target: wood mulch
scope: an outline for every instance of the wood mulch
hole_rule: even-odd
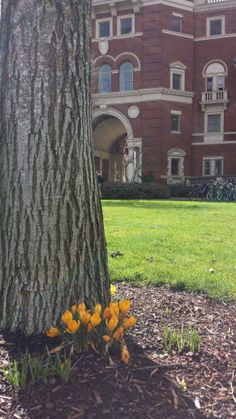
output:
[[[235,303],[223,304],[214,302],[200,295],[194,295],[183,292],[174,292],[166,288],[142,287],[118,284],[118,296],[132,299],[133,310],[138,319],[138,324],[130,333],[127,343],[132,356],[132,361],[129,366],[123,366],[114,355],[115,366],[111,366],[108,361],[91,352],[82,355],[67,384],[54,379],[48,386],[40,382],[20,390],[15,389],[0,375],[0,418],[41,419],[61,418],[65,419],[86,418],[126,419],[131,418],[226,418],[236,418],[236,334]],[[176,353],[166,354],[163,348],[161,338],[163,326],[179,327],[190,322],[198,330],[203,339],[201,352],[195,355],[185,351],[181,354]],[[0,366],[5,362],[9,352],[25,349],[26,342],[18,341],[17,345],[9,338],[0,337]],[[179,383],[183,378],[186,384],[186,390],[179,388]]]

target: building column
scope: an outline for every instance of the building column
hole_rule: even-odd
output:
[[[141,182],[141,163],[142,143],[142,139],[140,138],[136,138],[132,139],[127,139],[127,147],[128,151],[127,160],[127,167],[126,171],[127,181],[130,182]]]

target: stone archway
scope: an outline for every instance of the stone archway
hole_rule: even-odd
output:
[[[93,127],[94,149],[96,170],[99,170],[102,174],[105,181],[114,182],[140,182],[141,170],[141,139],[133,139],[133,129],[128,119],[119,111],[112,109],[96,110],[93,115]]]

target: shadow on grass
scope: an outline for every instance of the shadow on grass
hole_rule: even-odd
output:
[[[205,418],[204,414],[197,410],[192,400],[183,393],[167,376],[170,369],[175,370],[178,366],[174,365],[166,366],[153,362],[133,340],[127,338],[127,343],[131,354],[132,360],[129,366],[121,364],[117,354],[112,355],[113,365],[109,364],[107,359],[101,357],[94,352],[89,352],[79,356],[80,360],[72,372],[68,384],[53,378],[48,385],[39,382],[14,392],[9,384],[3,379],[0,388],[0,392],[5,396],[6,404],[1,406],[2,411],[7,413],[5,417],[11,417],[36,419],[57,418],[61,419],[72,418],[97,418],[102,419],[139,418]],[[21,341],[23,352],[28,347],[32,351],[34,347],[34,341],[27,340],[26,342]],[[9,352],[9,347],[7,345],[1,347],[1,357],[4,353]],[[20,350],[11,346],[10,352],[15,353]]]
[[[222,202],[200,201],[192,201],[188,200],[184,201],[180,200],[181,201],[173,200],[116,200],[103,200],[104,207],[111,207],[115,208],[119,207],[128,208],[134,207],[133,208],[153,209],[160,210],[167,210],[167,211],[172,209],[180,211],[188,211],[211,210],[210,205],[215,203],[220,204],[232,204],[232,202]]]

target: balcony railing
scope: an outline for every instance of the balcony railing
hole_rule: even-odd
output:
[[[208,5],[209,4],[223,2],[228,1],[226,0],[207,0]]]
[[[206,104],[209,103],[223,103],[228,101],[228,93],[225,89],[224,91],[218,91],[202,92],[202,103]]]

